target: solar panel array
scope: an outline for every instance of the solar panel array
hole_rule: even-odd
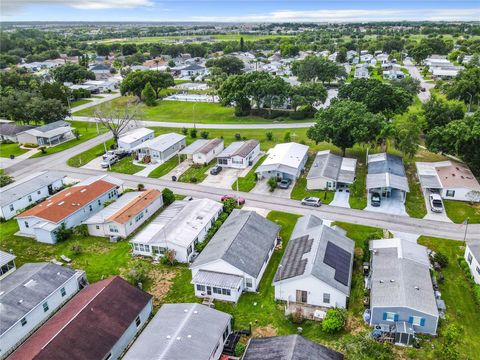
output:
[[[333,243],[329,241],[326,248],[324,260],[324,263],[330,266],[335,269],[334,279],[346,286],[348,286],[351,258],[351,254]]]
[[[282,259],[281,267],[279,267],[275,276],[275,281],[279,281],[301,275],[304,273],[308,260],[306,259],[302,259],[303,255],[311,251],[313,240],[308,238],[308,234],[303,236],[295,239],[290,240],[289,244]]]

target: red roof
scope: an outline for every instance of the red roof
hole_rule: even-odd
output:
[[[61,221],[110,190],[116,188],[116,185],[102,180],[98,180],[88,185],[80,185],[65,189],[34,207],[25,211],[16,217],[18,218],[33,216],[56,223]]]
[[[8,357],[9,360],[22,360],[26,359],[47,360],[67,359],[72,360],[101,359],[105,357],[146,305],[151,301],[151,295],[131,285],[120,277],[115,276],[88,286],[76,295]]]

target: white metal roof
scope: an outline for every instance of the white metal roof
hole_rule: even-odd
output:
[[[288,143],[278,144],[276,146],[268,150],[268,155],[262,164],[257,168],[256,172],[262,172],[266,169],[270,169],[272,165],[275,166],[279,166],[281,165],[297,169],[301,166],[302,161],[305,157],[308,151],[308,146],[292,142]]]
[[[149,148],[158,151],[164,151],[173,145],[185,139],[186,136],[175,133],[166,133],[168,134],[163,134],[153,139],[148,140],[136,146],[131,150],[136,150],[144,148]]]
[[[190,155],[194,154],[201,148],[205,145],[210,142],[210,140],[204,139],[199,139],[194,142],[182,150],[179,154]]]
[[[16,257],[16,256],[7,252],[1,251],[0,249],[0,266],[2,266],[15,259]]]
[[[130,144],[140,139],[150,135],[154,133],[154,131],[150,129],[143,127],[142,128],[138,128],[128,132],[123,135],[119,138],[119,141]]]

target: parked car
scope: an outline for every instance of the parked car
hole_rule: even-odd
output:
[[[381,203],[381,197],[379,193],[372,193],[371,198],[371,205],[374,207],[380,207]]]
[[[429,197],[429,201],[430,207],[432,212],[436,212],[439,213],[443,212],[443,202],[441,196],[438,194],[430,194]]]
[[[289,179],[282,179],[281,181],[277,183],[278,188],[283,189],[288,189],[290,185],[293,182]]]
[[[101,163],[101,167],[103,168],[107,168],[110,166],[114,164],[119,160],[117,156],[115,155],[111,156],[109,156],[105,158],[104,159]]]
[[[426,92],[426,88],[424,87],[422,87],[421,90],[421,92]]]
[[[315,197],[304,197],[306,198],[302,199],[301,204],[303,205],[316,207],[320,207],[321,205],[321,201],[319,198]]]
[[[108,158],[109,157],[116,156],[120,159],[130,154],[129,152],[125,150],[120,148],[121,149],[111,150],[107,151],[102,157],[104,160]]]
[[[210,171],[211,176],[212,175],[216,175],[220,173],[222,171],[222,167],[218,165],[214,166]]]
[[[241,197],[238,197],[234,195],[225,195],[221,197],[221,201],[223,202],[230,199],[233,199],[238,202],[239,205],[244,205],[245,203],[245,199]]]

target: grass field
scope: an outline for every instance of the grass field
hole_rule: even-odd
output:
[[[179,163],[177,156],[175,156],[153,170],[148,176],[148,177],[153,178],[159,178],[165,175],[175,168]]]
[[[218,123],[271,123],[275,120],[269,120],[258,117],[249,116],[245,117],[236,117],[232,107],[224,107],[219,104],[213,103],[198,103],[177,101],[159,100],[156,106],[149,107],[142,103],[138,104],[139,118],[145,120],[169,122],[196,123],[200,124],[205,123],[213,124]],[[78,116],[93,116],[97,108],[108,109],[124,108],[129,103],[135,102],[135,96],[123,96],[107,102],[75,112],[73,115]],[[274,121],[295,122],[300,122],[287,119],[278,118]]]
[[[474,224],[480,224],[480,204],[472,205],[466,202],[449,200],[444,200],[444,204],[447,215],[454,223],[462,223],[468,218],[469,223]]]
[[[95,159],[95,158],[104,154],[106,145],[107,149],[113,144],[113,139],[106,141],[105,146],[103,143],[95,146],[85,151],[74,156],[67,161],[67,165],[74,167],[80,167]]]
[[[80,99],[75,101],[74,101],[70,103],[70,108],[72,108],[85,104],[92,102],[94,100],[88,99]]]
[[[6,158],[10,157],[10,155],[18,156],[25,153],[25,152],[29,151],[28,149],[24,149],[20,148],[18,143],[14,143],[8,144],[4,143],[0,143],[0,157]]]
[[[176,40],[189,39],[195,39],[195,42],[222,41],[240,41],[241,36],[246,41],[254,41],[266,39],[283,38],[289,37],[289,35],[275,35],[235,34],[218,34],[216,35],[172,35],[160,36],[146,37],[124,38],[117,38],[100,40],[95,42],[96,43],[108,44],[113,43],[129,43],[140,44],[162,42],[171,42]]]
[[[208,176],[206,172],[218,162],[214,158],[211,162],[206,165],[198,164],[194,164],[187,169],[177,180],[181,182],[194,183],[201,183]]]
[[[255,187],[256,183],[256,176],[255,172],[256,170],[263,162],[266,159],[267,155],[263,155],[255,164],[245,177],[240,177],[236,180],[232,186],[232,189],[235,190],[237,189],[237,180],[238,182],[238,190],[244,192],[248,192],[250,191]]]

